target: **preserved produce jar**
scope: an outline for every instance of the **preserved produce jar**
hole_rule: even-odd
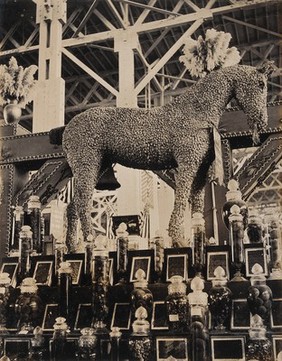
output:
[[[266,336],[266,330],[264,326],[263,327],[263,322],[260,316],[254,315],[251,319],[251,326],[249,332],[249,338],[247,342],[246,349],[246,360],[249,361],[253,360],[262,361],[272,361],[272,345],[270,340]]]
[[[215,269],[214,274],[216,278],[212,282],[212,287],[209,292],[208,300],[209,308],[212,318],[212,325],[214,329],[219,330],[225,330],[227,325],[230,320],[232,305],[232,294],[231,290],[227,286],[227,280],[225,275],[225,271],[220,265]]]
[[[266,285],[266,277],[262,274],[263,270],[262,266],[257,263],[251,269],[253,274],[251,278],[251,286],[249,289],[249,293],[247,299],[248,304],[250,311],[253,315],[258,315],[262,318],[266,325],[269,323],[270,312],[272,305],[272,291],[269,286]]]
[[[95,335],[95,331],[93,328],[87,327],[82,329],[81,330],[81,336],[79,337],[78,344],[78,348],[77,355],[79,360],[94,361],[96,360],[96,353],[97,339]]]
[[[137,361],[146,361],[150,360],[152,349],[152,341],[149,330],[150,330],[150,324],[146,319],[148,315],[146,310],[144,307],[140,306],[135,313],[136,320],[133,322],[132,327],[133,331],[129,338],[129,346],[130,356],[131,356],[130,360]]]
[[[186,286],[184,282],[182,276],[175,275],[170,278],[171,283],[168,287],[168,296],[166,297],[165,304],[166,304],[168,321],[169,330],[176,332],[183,332],[187,331],[188,327],[188,300],[186,296]]]
[[[146,279],[145,278],[146,275],[143,269],[138,269],[135,274],[136,280],[135,282],[134,280],[134,288],[132,292],[131,293],[131,307],[132,315],[134,315],[137,309],[141,306],[143,306],[146,310],[148,314],[148,318],[151,319],[153,304],[153,297],[152,293],[148,288],[148,283]]]

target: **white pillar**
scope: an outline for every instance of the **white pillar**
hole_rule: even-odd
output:
[[[37,6],[37,16],[36,20],[39,25],[39,61],[38,84],[38,90],[34,101],[33,122],[33,132],[39,132],[46,131],[64,124],[65,90],[65,86],[64,81],[61,77],[62,59],[62,24],[66,19],[66,0],[51,0],[47,1],[36,0]]]
[[[119,53],[119,93],[117,97],[117,107],[137,107],[137,97],[134,91],[135,86],[134,77],[134,50],[138,45],[138,37],[137,33],[127,30],[119,30],[117,34],[114,39],[114,47],[115,51]]]

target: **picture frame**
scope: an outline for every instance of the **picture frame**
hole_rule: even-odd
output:
[[[270,313],[270,323],[271,329],[282,329],[282,298],[278,298],[280,299],[272,299],[272,307]]]
[[[131,312],[130,303],[115,303],[114,306],[112,318],[111,323],[111,328],[113,327],[117,327],[121,330],[129,330],[131,321]]]
[[[233,299],[232,302],[231,322],[230,326],[231,330],[248,330],[250,327],[251,318],[251,314],[248,306],[247,299]]]
[[[164,260],[163,275],[163,279],[165,282],[169,282],[170,278],[175,275],[181,275],[186,281],[191,276],[192,266],[192,250],[188,246],[183,248],[168,248],[164,249]]]
[[[245,345],[246,341],[244,336],[238,336],[211,336],[211,345],[212,361],[246,361]]]
[[[117,253],[116,251],[112,251],[110,252],[109,253],[109,281],[111,285],[113,285],[115,284],[117,280],[116,279],[117,261]]]
[[[136,235],[140,236],[140,216],[138,215],[126,215],[122,216],[112,216],[112,229],[115,236],[117,236],[116,231],[117,229],[121,223],[125,223],[127,225],[127,229],[126,230],[128,233],[128,235]]]
[[[229,253],[230,252],[221,250],[215,251],[211,251],[207,250],[207,280],[213,280],[215,279],[214,272],[217,267],[220,266],[225,270],[225,272],[227,279],[230,279],[229,255]]]
[[[141,268],[142,269],[144,270],[145,274],[145,278],[147,282],[150,282],[150,278],[153,273],[153,269],[154,265],[153,259],[154,251],[152,250],[140,250],[138,251],[129,251],[128,254],[128,270],[130,270],[129,275],[129,282],[134,282],[136,279],[135,275],[137,270]]]
[[[1,273],[8,273],[11,280],[11,286],[15,288],[17,283],[17,275],[18,267],[19,263],[17,262],[4,262],[1,267]]]
[[[159,361],[165,361],[169,359],[169,358],[173,358],[177,360],[178,361],[188,361],[188,342],[187,338],[183,337],[156,337],[156,360]]]
[[[167,314],[165,302],[163,301],[155,301],[153,304],[152,316],[151,323],[151,329],[154,330],[168,330],[168,326],[166,314]]]
[[[282,352],[282,335],[273,335],[272,338],[273,352],[274,360],[277,360],[278,356],[279,353]]]
[[[51,304],[46,304],[43,318],[42,325],[42,330],[45,331],[53,331],[54,329],[53,327],[55,323],[55,320],[58,316],[59,318],[59,305],[55,303]]]
[[[269,276],[268,275],[267,258],[266,249],[261,245],[245,245],[245,251],[246,271],[246,276],[250,278],[253,274],[251,270],[253,266],[257,263],[261,265],[263,269],[263,273],[261,275]]]
[[[72,270],[71,277],[72,275],[72,283],[73,285],[77,285],[80,283],[82,271],[83,261],[78,259],[79,260],[67,260],[67,262],[69,262],[71,266]]]
[[[88,316],[92,314],[92,312],[91,303],[82,303],[84,304],[79,304],[78,307],[75,321],[74,328],[75,331],[79,331],[81,329],[85,327],[91,327],[92,319],[93,318]]]
[[[8,356],[9,358],[14,359],[15,356],[20,358],[20,357],[24,358],[25,356],[27,359],[31,345],[31,339],[29,338],[15,337],[11,338],[7,337],[9,338],[4,338],[4,343],[3,347],[4,351],[4,355]]]
[[[35,265],[35,268],[33,273],[33,277],[36,281],[37,286],[38,285],[51,286],[52,279],[52,275],[53,261],[37,261]]]

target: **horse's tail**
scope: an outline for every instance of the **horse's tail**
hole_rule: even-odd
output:
[[[58,127],[50,130],[49,134],[49,138],[50,144],[58,145],[62,145],[62,141],[63,135],[65,128],[65,126],[61,126],[63,127]]]

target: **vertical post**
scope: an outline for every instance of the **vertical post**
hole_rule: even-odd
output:
[[[64,113],[65,91],[64,81],[61,77],[62,57],[61,46],[62,48],[62,24],[66,19],[66,0],[45,0],[47,1],[34,0],[37,4],[37,13],[36,22],[39,23],[39,61],[38,84],[38,90],[37,95],[34,101],[33,124],[33,132],[47,131],[54,127],[60,126],[64,124]]]
[[[118,51],[119,59],[119,93],[117,97],[117,107],[137,107],[137,97],[134,91],[134,53],[133,49],[138,47],[138,36],[136,32],[126,30],[118,31],[114,39],[114,48],[117,53]]]

